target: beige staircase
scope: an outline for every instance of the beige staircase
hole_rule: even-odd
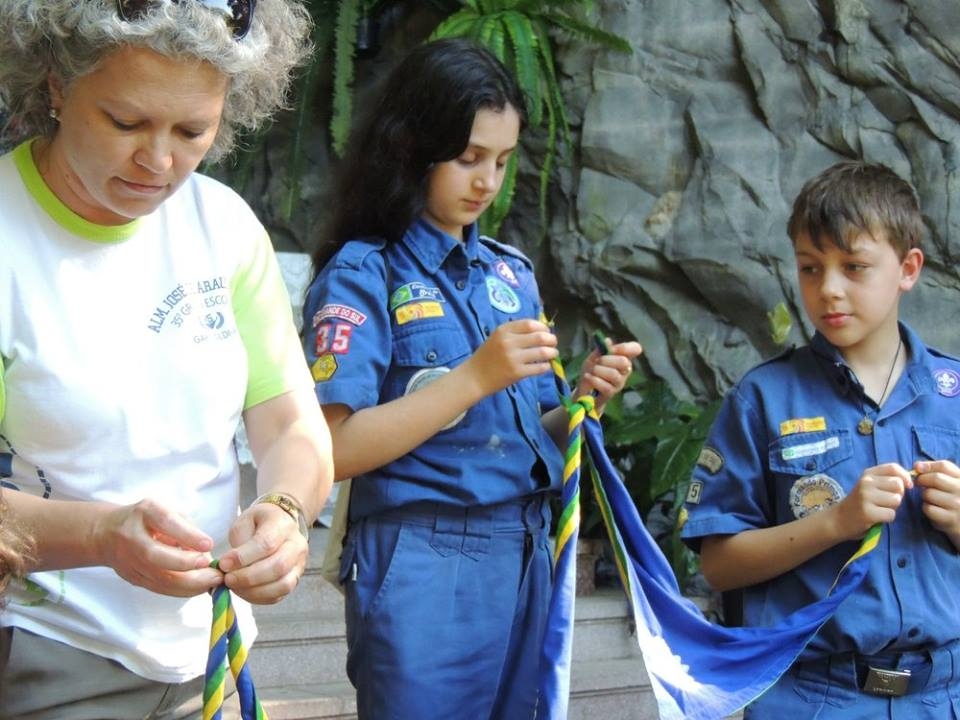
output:
[[[328,531],[322,527],[311,530],[311,562],[296,591],[280,604],[255,608],[260,633],[250,652],[249,662],[258,691],[271,720],[341,719],[356,718],[356,706],[352,688],[345,674],[346,647],[342,595],[318,573]],[[656,706],[642,659],[631,634],[625,601],[620,590],[602,589],[591,595],[577,598],[571,682],[570,720],[657,720]]]

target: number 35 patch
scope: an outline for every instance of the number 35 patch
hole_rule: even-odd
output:
[[[314,353],[317,357],[326,353],[346,354],[349,349],[353,326],[347,323],[323,323],[317,328]]]

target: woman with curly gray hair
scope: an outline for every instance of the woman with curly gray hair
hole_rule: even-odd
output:
[[[0,622],[0,718],[199,718],[211,612],[209,590],[223,583],[238,596],[236,611],[245,640],[255,636],[248,602],[274,603],[292,592],[307,558],[307,518],[315,517],[331,485],[330,441],[292,321],[290,305],[267,234],[244,201],[222,184],[195,172],[200,162],[229,152],[238,131],[254,129],[285,102],[293,69],[308,51],[309,15],[299,0],[1,0],[0,5],[0,103],[9,114],[4,136],[16,146],[0,159],[0,472],[9,511],[33,545],[24,580],[12,580]],[[239,470],[233,437],[242,418],[258,468],[259,498],[245,510],[239,507]]]

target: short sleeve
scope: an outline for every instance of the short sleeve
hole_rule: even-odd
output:
[[[765,441],[766,432],[757,411],[737,386],[724,400],[703,446],[694,469],[684,507],[687,517],[681,536],[690,547],[698,551],[701,539],[706,536],[735,534],[746,530],[769,526],[772,521],[771,501],[766,490]]]
[[[359,242],[347,244],[312,283],[308,291],[304,309],[303,350],[314,381],[317,398],[321,404],[345,404],[354,411],[379,404],[381,389],[391,364],[393,340],[388,306],[386,269],[383,254]]]
[[[248,356],[248,380],[244,405],[244,410],[294,389],[311,386],[293,319],[291,302],[281,275],[276,257],[265,231],[254,245],[249,262],[238,270],[231,283],[232,300],[237,326]]]

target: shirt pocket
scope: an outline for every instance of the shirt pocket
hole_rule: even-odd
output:
[[[450,323],[425,323],[419,327],[414,327],[394,336],[391,367],[382,401],[388,401],[410,393],[439,378],[464,361],[472,353],[472,349],[460,328]]]
[[[772,491],[775,498],[775,520],[777,524],[804,517],[841,501],[846,493],[842,466],[853,457],[853,445],[848,431],[841,430],[837,432],[820,432],[802,433],[779,438],[770,446],[768,460],[774,479]]]
[[[853,453],[852,441],[847,430],[841,430],[836,432],[820,432],[800,433],[779,438],[770,445],[768,460],[772,472],[795,477],[823,473],[852,457]]]
[[[954,428],[931,426],[914,426],[912,430],[916,455],[916,459],[933,460],[948,460],[956,464],[960,455],[960,430]]]

